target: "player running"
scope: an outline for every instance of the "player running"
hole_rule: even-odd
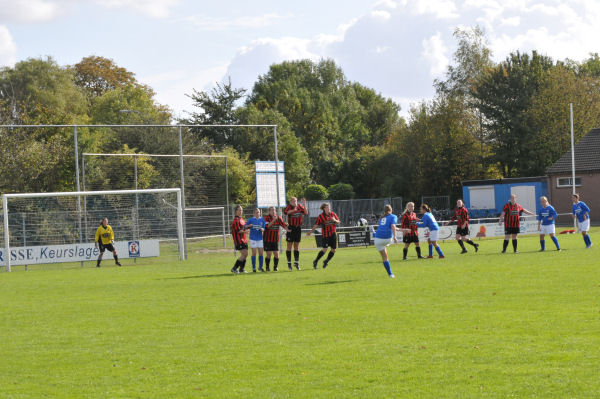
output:
[[[572,210],[574,220],[577,220],[578,229],[581,231],[585,244],[588,249],[592,247],[591,239],[588,233],[590,226],[590,209],[584,202],[579,200],[580,198],[579,194],[573,194],[572,199],[573,203]]]
[[[546,197],[542,196],[540,199],[540,203],[542,208],[538,211],[537,220],[538,218],[538,231],[540,231],[540,239],[541,251],[545,251],[545,234],[549,235],[554,243],[558,251],[561,251],[560,246],[558,240],[555,236],[555,221],[558,215],[554,208],[550,205]]]
[[[428,245],[429,249],[429,254],[426,258],[433,258],[433,248],[435,247],[436,251],[439,255],[439,259],[445,259],[444,255],[441,249],[437,243],[439,232],[439,226],[428,205],[422,204],[420,207],[420,209],[423,214],[421,221],[416,223],[418,227],[425,227],[429,229]]]
[[[505,224],[505,235],[502,253],[506,253],[509,237],[512,237],[513,250],[515,254],[518,253],[517,246],[517,235],[520,231],[520,216],[524,213],[531,215],[535,214],[526,209],[516,202],[516,194],[511,194],[509,202],[504,207],[499,219],[499,225]]]
[[[104,217],[101,221],[100,225],[97,229],[95,235],[95,247],[99,249],[100,253],[98,258],[96,267],[100,267],[103,256],[104,251],[107,249],[112,252],[116,266],[122,266],[118,259],[117,253],[114,247],[114,232],[112,228],[108,223],[108,218]]]
[[[288,226],[282,218],[276,214],[274,206],[270,206],[268,210],[269,213],[264,218],[266,224],[263,236],[264,244],[264,249],[266,252],[266,257],[265,261],[266,265],[266,271],[270,271],[270,266],[271,256],[274,255],[273,266],[273,271],[278,271],[279,255],[279,248],[280,226],[289,232]]]
[[[411,243],[414,243],[418,258],[419,259],[425,259],[421,254],[421,250],[419,242],[418,231],[418,226],[415,224],[418,222],[418,218],[414,210],[414,202],[407,202],[405,210],[402,216],[400,228],[402,229],[403,233],[403,241],[404,245],[403,252],[403,260],[406,261],[407,259],[408,249]]]
[[[467,253],[468,251],[465,247],[464,242],[466,242],[475,248],[475,252],[478,252],[479,244],[474,243],[469,237],[469,213],[462,200],[458,198],[457,203],[457,207],[454,214],[449,222],[446,222],[445,225],[447,225],[451,222],[456,220],[457,222],[456,237],[455,237],[459,245],[462,249],[461,254]]]
[[[374,235],[374,242],[376,249],[380,252],[384,266],[390,278],[395,278],[394,274],[392,273],[391,266],[389,261],[386,247],[393,242],[396,243],[398,242],[396,235],[397,216],[392,213],[392,207],[389,205],[384,205],[384,216],[379,220],[378,227]]]
[[[319,260],[327,251],[328,246],[330,251],[326,259],[323,263],[323,268],[326,268],[329,262],[335,254],[337,246],[337,242],[336,225],[341,223],[337,214],[331,211],[330,204],[328,203],[323,203],[320,208],[322,212],[318,217],[312,229],[306,233],[307,237],[316,230],[316,228],[321,227],[322,231],[322,249],[318,254],[316,258],[313,262],[313,268],[317,269]]]
[[[248,249],[245,225],[246,223],[243,217],[243,208],[239,204],[235,209],[235,215],[231,225],[231,234],[234,242],[235,250],[240,251],[240,257],[236,261],[231,271],[233,274],[245,273],[245,266],[248,253]]]
[[[293,245],[294,253],[294,265],[297,270],[300,270],[299,263],[299,244],[301,240],[301,229],[303,222],[303,216],[308,214],[308,211],[306,207],[306,200],[302,198],[302,204],[298,204],[297,197],[291,197],[289,205],[285,208],[284,213],[288,218],[288,224],[290,231],[286,235],[287,246],[286,255],[289,270],[292,271],[291,256],[291,250]]]
[[[264,218],[262,218],[260,209],[256,208],[253,213],[253,217],[248,220],[245,226],[246,229],[250,229],[250,246],[252,251],[251,256],[252,268],[253,272],[256,272],[256,255],[258,251],[259,271],[264,272],[263,265],[263,250],[264,246],[263,241],[263,234],[266,224]]]

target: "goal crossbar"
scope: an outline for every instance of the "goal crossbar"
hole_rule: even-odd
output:
[[[150,189],[128,190],[83,191],[67,192],[31,193],[11,193],[3,194],[2,199],[4,234],[4,242],[6,254],[6,271],[11,272],[10,240],[8,214],[8,200],[11,198],[31,198],[54,197],[64,197],[66,196],[77,197],[97,195],[130,194],[176,193],[177,199],[177,230],[179,246],[179,254],[180,260],[185,260],[183,226],[183,213],[181,188],[166,188],[164,189]]]

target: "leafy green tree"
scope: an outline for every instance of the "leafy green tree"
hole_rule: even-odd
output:
[[[133,86],[147,90],[149,94],[153,95],[152,89],[137,82],[134,74],[126,69],[115,64],[113,60],[99,56],[88,56],[83,59],[72,67],[74,74],[74,83],[81,88],[92,98],[101,96],[107,92],[115,89],[127,86]]]
[[[327,199],[328,195],[327,189],[323,186],[318,184],[310,184],[305,188],[304,193],[304,197],[308,200],[322,200]]]
[[[335,200],[343,200],[352,199],[355,197],[355,193],[353,189],[352,185],[344,183],[336,183],[327,189],[330,199]]]

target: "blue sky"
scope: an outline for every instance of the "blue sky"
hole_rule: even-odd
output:
[[[52,56],[60,65],[74,64],[87,55],[104,56],[135,73],[138,80],[155,88],[158,102],[168,105],[178,117],[193,109],[186,95],[195,90],[210,90],[215,83],[231,77],[234,86],[249,89],[260,74],[266,73],[270,64],[287,60],[333,58],[351,81],[357,81],[398,102],[406,113],[410,104],[433,97],[432,81],[442,76],[451,60],[455,44],[452,33],[456,27],[480,26],[484,28],[496,61],[504,59],[511,51],[535,49],[556,59],[584,60],[591,52],[600,52],[600,2],[595,0],[361,0],[292,2],[260,0],[249,1],[131,0],[0,0],[0,66],[8,66],[30,57]]]

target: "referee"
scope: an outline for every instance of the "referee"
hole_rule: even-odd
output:
[[[292,244],[294,249],[294,267],[298,270],[300,270],[299,263],[299,244],[301,240],[301,229],[303,222],[303,216],[308,214],[308,210],[306,208],[306,200],[302,199],[302,204],[298,204],[297,197],[291,197],[289,205],[288,204],[284,211],[288,218],[288,225],[290,230],[286,235],[287,246],[286,255],[289,270],[292,271],[291,254]]]
[[[514,253],[518,253],[517,246],[517,235],[520,231],[520,216],[524,213],[531,215],[535,214],[526,209],[516,202],[516,195],[511,193],[510,202],[506,203],[499,218],[499,224],[500,226],[503,222],[505,226],[505,235],[502,253],[505,253],[508,246],[509,238],[510,236],[512,239],[512,244]]]
[[[101,221],[100,225],[97,229],[95,235],[95,245],[100,251],[96,267],[100,267],[103,256],[104,251],[107,249],[113,253],[114,261],[117,266],[122,266],[118,260],[117,253],[113,245],[114,243],[114,232],[112,228],[108,223],[108,218],[104,217]]]

